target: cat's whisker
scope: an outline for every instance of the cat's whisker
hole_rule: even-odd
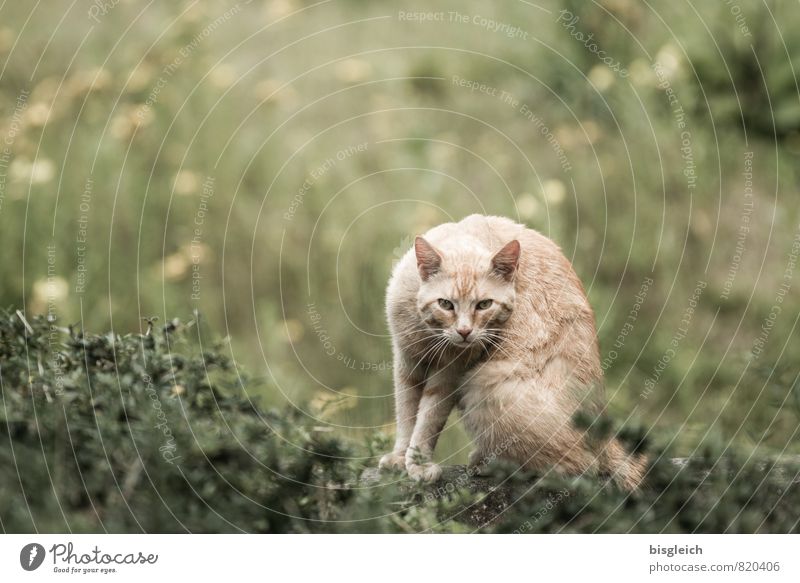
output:
[[[434,365],[434,360],[438,354],[440,358],[442,353],[443,354],[446,349],[447,342],[441,342],[435,351],[430,355],[429,359],[429,363],[427,369]],[[439,363],[437,359],[435,368],[439,369]]]
[[[428,347],[424,353],[420,356],[417,363],[414,367],[409,373],[409,377],[416,370],[418,366],[427,360],[430,355],[436,350],[444,343],[448,341],[446,337],[442,337],[437,341],[432,344],[432,346]]]
[[[488,340],[491,346],[492,346],[498,351],[503,354],[506,358],[512,359],[513,358],[500,344],[495,342],[491,340]]]
[[[436,368],[439,369],[439,361],[441,357],[446,351],[450,342],[445,336],[437,346],[433,353],[428,357],[429,363],[426,372],[428,371],[433,364],[434,359],[435,359],[438,353],[439,359],[436,364]],[[440,369],[439,372],[440,372],[445,369]]]
[[[448,338],[447,343],[445,343],[442,349],[439,353],[437,361],[437,367],[438,367],[441,361],[442,356],[446,353],[450,343],[449,339]]]
[[[393,334],[394,339],[404,338],[418,334],[432,333],[436,334],[442,332],[442,329],[420,328],[416,328],[403,332]]]
[[[511,355],[499,344],[495,342],[491,341],[489,341],[490,346],[491,346],[498,352],[502,354],[507,358],[511,358]]]
[[[486,335],[486,337],[491,339],[496,342],[501,343],[506,343],[510,345],[514,348],[524,351],[525,350],[529,350],[529,347],[522,343],[515,340],[511,337],[507,335],[493,334],[491,333]]]
[[[507,337],[489,337],[493,343],[500,347],[506,348],[503,346],[506,344],[513,348],[523,351],[528,348],[524,345],[514,341]]]
[[[430,341],[440,336],[439,334],[431,334],[425,337],[403,346],[406,347],[410,347],[415,345],[426,341]]]

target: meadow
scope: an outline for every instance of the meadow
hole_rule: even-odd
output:
[[[798,300],[800,111],[798,87],[800,9],[790,1],[677,3],[612,0],[593,2],[377,2],[326,0],[142,2],[123,1],[49,5],[20,2],[0,5],[0,305],[92,332],[144,333],[147,318],[198,320],[199,338],[224,336],[224,352],[251,375],[246,394],[266,407],[293,408],[301,419],[354,442],[388,438],[393,433],[391,351],[382,307],[389,272],[419,232],[475,212],[510,216],[554,238],[572,260],[595,310],[611,415],[618,420],[674,433],[676,452],[690,456],[711,438],[760,457],[799,453]],[[470,449],[454,415],[436,454],[446,463],[462,463]]]

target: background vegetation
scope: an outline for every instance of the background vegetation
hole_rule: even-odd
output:
[[[798,205],[800,10],[792,1],[643,4],[626,0],[587,2],[372,2],[332,0],[137,2],[60,5],[4,3],[0,16],[0,304],[56,318],[57,326],[122,334],[145,333],[144,317],[192,319],[196,309],[210,328],[226,335],[223,352],[236,371],[244,363],[254,376],[242,389],[266,408],[289,409],[298,428],[309,424],[349,443],[384,442],[392,433],[391,355],[383,313],[383,289],[393,264],[418,232],[477,211],[512,216],[554,238],[574,263],[596,311],[611,411],[620,424],[634,420],[656,433],[666,430],[678,455],[697,454],[710,438],[756,457],[800,453],[797,320]],[[438,452],[441,462],[463,462],[470,448],[453,416]],[[441,12],[439,20],[412,20],[407,14]]]

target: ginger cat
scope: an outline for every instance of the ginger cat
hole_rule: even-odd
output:
[[[570,474],[597,472],[609,474],[623,487],[634,490],[643,478],[645,459],[627,454],[615,438],[591,447],[572,419],[577,410],[599,411],[602,378],[593,312],[570,263],[551,239],[506,218],[473,214],[457,223],[441,224],[415,240],[415,245],[395,267],[387,289],[387,313],[393,340],[397,434],[394,449],[380,460],[380,468],[406,469],[414,480],[437,481],[442,469],[430,461],[436,442],[452,409],[457,406],[476,447],[468,460],[476,470],[496,458],[510,459],[526,469],[561,471]]]

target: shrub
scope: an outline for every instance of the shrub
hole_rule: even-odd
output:
[[[0,523],[6,532],[241,532],[473,532],[789,532],[798,530],[797,468],[783,465],[779,475],[762,462],[744,461],[721,446],[710,446],[682,467],[670,461],[665,450],[649,446],[641,431],[627,429],[620,434],[632,447],[648,449],[652,460],[646,488],[629,495],[593,477],[531,476],[499,464],[491,477],[422,487],[393,474],[368,483],[358,478],[385,448],[385,440],[376,435],[364,445],[348,443],[324,427],[318,427],[298,409],[263,411],[253,397],[254,385],[225,354],[225,344],[205,344],[198,319],[184,323],[174,320],[158,328],[151,323],[146,334],[89,335],[38,317],[27,320],[20,313],[5,312],[0,320],[0,465]]]

